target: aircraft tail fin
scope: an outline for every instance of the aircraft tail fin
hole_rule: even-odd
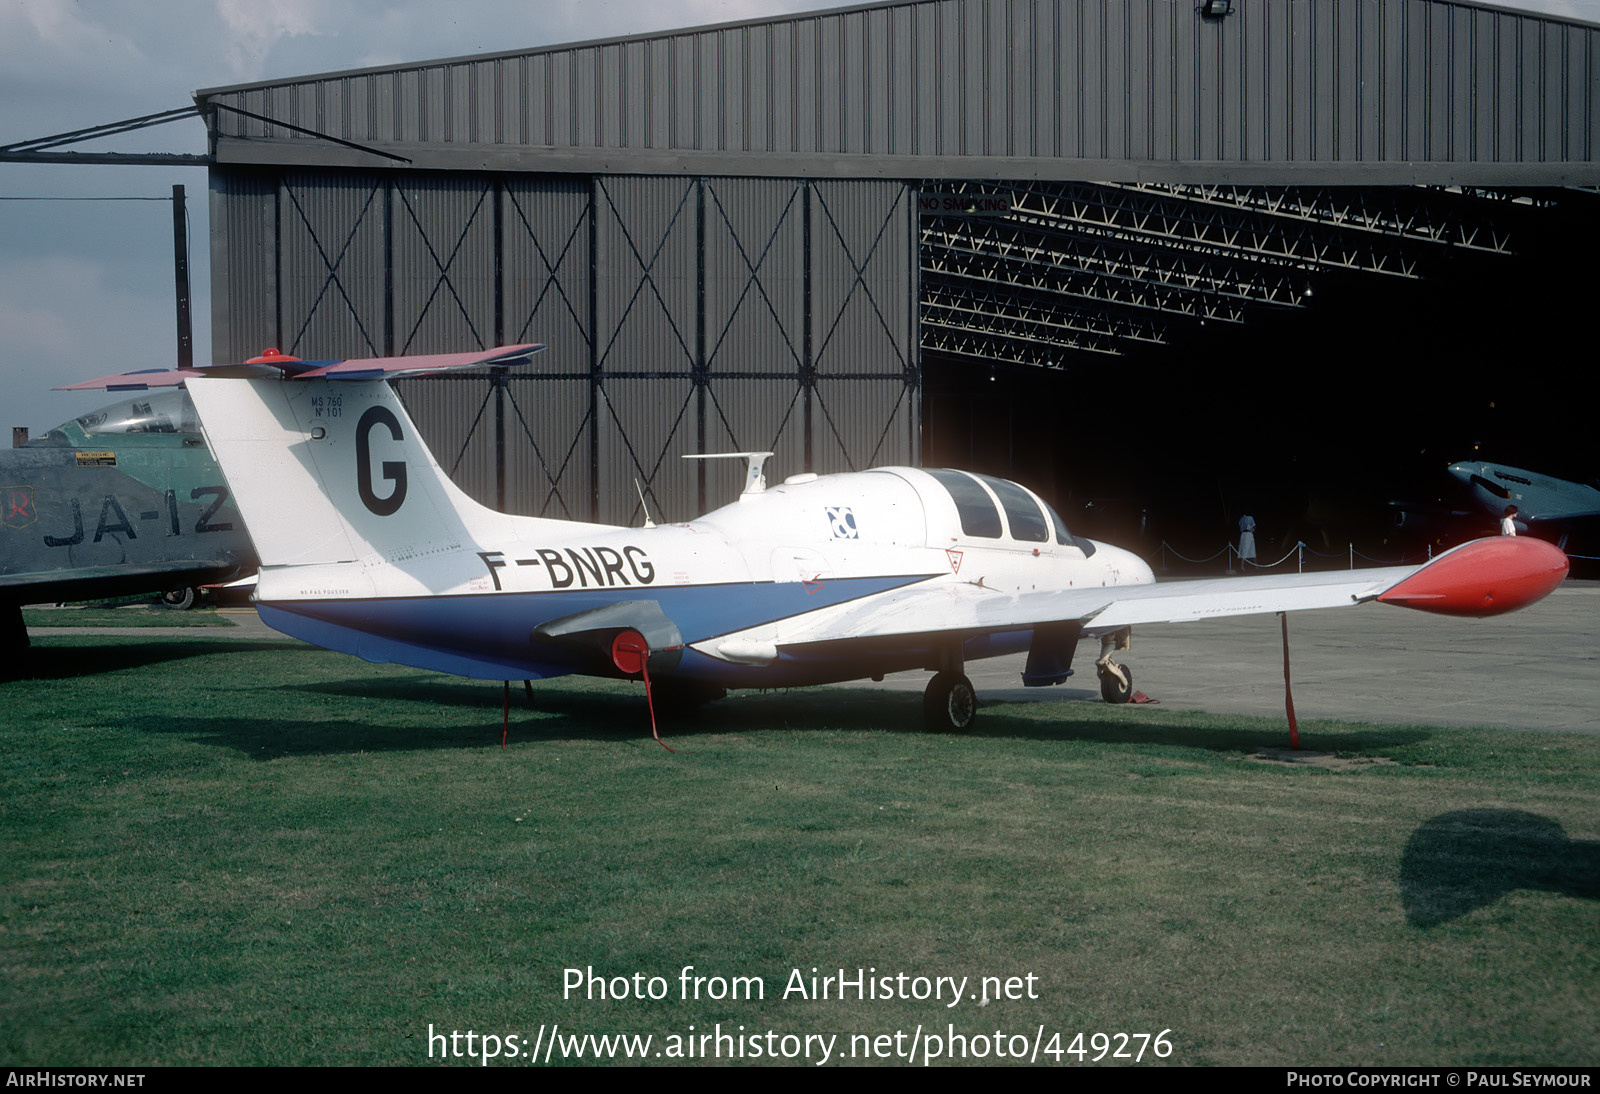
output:
[[[350,382],[213,379],[201,377],[187,381],[205,432],[256,546],[263,570],[286,566],[407,559],[434,553],[491,533],[496,515],[464,496],[439,469],[389,385],[382,381]]]
[[[532,523],[570,529],[572,523],[500,514],[473,501],[441,470],[391,386],[374,370],[349,370],[342,375],[319,367],[317,377],[303,373],[288,379],[185,377],[209,443],[227,479],[260,556],[263,575],[277,568],[355,562],[369,573],[386,564],[400,568],[474,544],[527,534]]]

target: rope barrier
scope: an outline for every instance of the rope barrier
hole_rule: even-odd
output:
[[[1259,569],[1269,569],[1285,563],[1293,555],[1297,555],[1300,550],[1304,548],[1303,543],[1291,549],[1275,563],[1258,563],[1252,559],[1239,558],[1241,565],[1248,564]],[[1235,550],[1230,546],[1229,550]]]
[[[1194,558],[1184,555],[1164,539],[1158,546],[1163,570],[1167,568],[1166,557],[1169,553],[1180,561],[1193,565],[1201,565],[1212,562],[1225,554],[1229,556],[1228,572],[1232,574],[1235,558],[1241,568],[1247,565],[1258,570],[1271,570],[1283,565],[1292,557],[1297,558],[1303,569],[1304,555],[1308,554],[1318,559],[1332,559],[1341,557],[1341,553],[1317,551],[1300,541],[1275,562],[1263,563],[1239,556],[1236,547],[1231,543],[1205,558]],[[1414,554],[1404,554],[1397,559],[1380,558],[1355,549],[1352,542],[1342,554],[1350,560],[1349,569],[1356,569],[1355,559],[1381,566],[1407,565],[1433,557],[1431,544],[1425,552]],[[1574,559],[1600,560],[1600,556],[1590,556],[1569,553],[1568,557]]]
[[[1163,540],[1160,546],[1159,550],[1163,552],[1169,551],[1181,560],[1193,564],[1199,564],[1209,562],[1234,549],[1230,545],[1203,559],[1192,559],[1183,555]]]

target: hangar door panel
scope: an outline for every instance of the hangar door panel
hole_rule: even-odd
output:
[[[588,373],[592,357],[590,309],[592,186],[588,179],[513,177],[505,182],[502,210],[504,341],[510,343],[541,342],[549,347],[538,357],[536,373]]]
[[[698,187],[695,180],[643,178],[595,179],[596,293],[597,367],[605,373],[688,374],[699,355],[697,324],[698,286]]]
[[[874,466],[914,463],[919,430],[918,393],[915,387],[852,379],[820,379],[815,388],[814,432],[819,434],[813,445],[817,455],[812,469],[820,473],[867,470]]]
[[[805,293],[805,234],[809,188],[802,182],[711,179],[704,182],[701,198],[705,244],[705,367],[713,376],[758,374],[797,380],[806,369]]]
[[[700,451],[696,442],[697,398],[690,378],[686,377],[608,378],[600,393],[599,482],[603,521],[639,526],[642,521],[638,491],[644,491],[654,520],[683,521],[698,515],[694,462],[681,459],[682,454]]]
[[[254,346],[256,351],[285,344],[278,328],[278,291],[277,264],[263,259],[276,253],[278,180],[272,175],[257,173],[234,173],[220,176],[212,174],[209,198],[212,223],[218,227],[210,233],[210,263],[213,277],[212,304],[213,353],[216,361],[238,356],[231,351],[217,352],[219,346]]]
[[[589,520],[593,517],[592,497],[594,480],[590,449],[590,381],[541,375],[510,377],[506,383],[508,406],[506,413],[507,485],[505,511],[560,519]]]
[[[276,323],[283,352],[312,359],[340,356],[374,356],[386,353],[387,288],[385,242],[386,182],[381,176],[359,174],[332,176],[310,173],[288,173],[280,181],[277,198],[278,294],[280,305]]]
[[[812,318],[813,360],[819,375],[904,375],[913,362],[912,259],[910,192],[901,183],[814,183],[811,237],[813,313]]]
[[[390,213],[393,265],[394,352],[398,354],[434,353],[493,346],[498,343],[495,214],[498,197],[496,184],[484,176],[402,176],[393,184]]]
[[[513,176],[503,181],[501,208],[502,343],[539,342],[547,346],[528,369],[511,371],[504,380],[504,405],[495,405],[494,435],[504,454],[485,460],[492,469],[503,458],[506,511],[562,519],[594,519],[593,398],[592,277],[594,188],[590,180],[551,176]],[[487,436],[482,446],[489,458],[492,447]]]

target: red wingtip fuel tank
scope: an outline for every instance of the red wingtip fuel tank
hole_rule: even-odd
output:
[[[1565,553],[1549,542],[1528,537],[1500,536],[1472,541],[1446,553],[1377,597],[1382,602],[1449,615],[1490,616],[1517,610],[1545,597],[1565,579],[1569,566]]]

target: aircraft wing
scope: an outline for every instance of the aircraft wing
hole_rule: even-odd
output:
[[[327,364],[295,375],[294,379],[329,379],[352,380],[395,379],[482,367],[520,363],[546,347],[542,344],[524,344],[477,352],[347,360]]]
[[[121,391],[126,390],[146,390],[151,388],[180,386],[189,379],[205,375],[201,371],[194,369],[148,369],[133,371],[55,388],[62,391],[91,390]]]
[[[945,634],[983,634],[1063,623],[1079,623],[1086,634],[1106,633],[1134,625],[1350,606],[1376,601],[1452,615],[1485,616],[1516,610],[1546,595],[1565,578],[1568,566],[1565,554],[1548,542],[1522,537],[1495,537],[1469,542],[1422,565],[1333,572],[1176,581],[1150,584],[1010,592],[971,582],[927,581],[696,645],[714,656],[725,642],[733,652],[767,644],[780,648],[838,641]]]

